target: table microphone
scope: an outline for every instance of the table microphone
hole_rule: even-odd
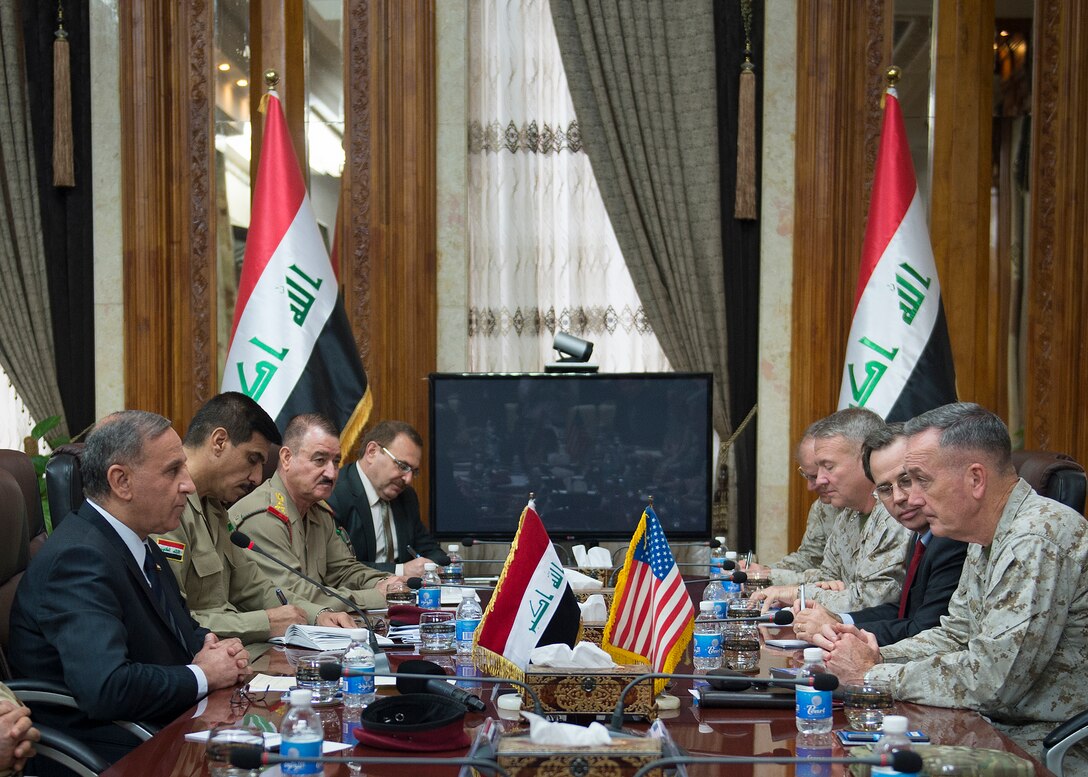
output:
[[[627,694],[639,683],[652,679],[679,679],[706,680],[714,687],[715,677],[719,678],[717,688],[724,690],[743,690],[750,685],[740,685],[744,683],[771,686],[779,683],[798,686],[809,686],[821,691],[832,690],[838,687],[839,681],[837,676],[826,673],[819,673],[813,676],[790,679],[737,677],[733,675],[722,675],[723,670],[719,669],[702,674],[690,674],[653,672],[635,676],[620,692],[609,727],[613,732],[622,730],[624,705]]]
[[[746,617],[731,617],[700,620],[700,623],[708,622],[713,623],[763,623],[772,624],[778,626],[784,626],[792,624],[794,620],[794,615],[792,611],[787,609],[783,609],[773,612],[764,613],[758,616]]]
[[[451,678],[437,663],[414,659],[403,662],[397,671],[374,671],[372,676],[393,677],[397,679],[397,685],[399,693],[432,693],[454,699],[474,711],[482,711],[487,706],[478,697],[450,684],[447,680],[454,679],[496,685],[508,684],[524,689],[532,700],[535,714],[545,715],[541,702],[535,690],[524,682],[513,678],[493,677]],[[332,661],[320,663],[319,669],[322,679],[330,682],[355,673],[363,674],[362,670],[343,669],[342,664]],[[401,679],[417,681],[410,686],[402,687]],[[403,671],[406,666],[423,670],[419,672]],[[466,702],[462,695],[476,702]]]
[[[343,603],[363,620],[367,627],[370,646],[374,654],[375,668],[385,672],[389,671],[390,667],[389,660],[377,641],[376,633],[366,611],[348,599],[340,595],[326,586],[264,550],[251,540],[244,532],[234,531],[230,536],[230,542],[240,548],[256,552],[318,588],[326,595]]]
[[[717,765],[740,764],[842,764],[846,765],[863,764],[874,766],[889,766],[897,772],[917,774],[923,769],[923,759],[918,753],[910,750],[902,750],[877,756],[855,757],[805,757],[772,755],[760,756],[669,756],[654,760],[644,765],[635,772],[634,777],[641,777],[670,765]]]
[[[249,770],[256,770],[268,765],[295,762],[327,764],[386,765],[406,765],[447,766],[451,765],[470,766],[482,770],[488,770],[509,777],[509,772],[495,762],[483,758],[463,757],[429,757],[363,756],[324,756],[314,757],[290,756],[264,751],[260,745],[236,744],[230,748],[229,757],[231,765],[237,768]]]

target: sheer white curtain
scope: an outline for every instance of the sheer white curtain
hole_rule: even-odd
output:
[[[470,368],[475,371],[537,371],[556,358],[551,344],[555,331],[564,331],[595,343],[592,360],[604,371],[662,371],[670,368],[643,312],[599,194],[574,113],[547,0],[469,0],[469,242]]]

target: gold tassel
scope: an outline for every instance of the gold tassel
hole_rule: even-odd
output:
[[[736,191],[735,196],[735,219],[755,220],[757,216],[756,197],[755,103],[755,82],[754,67],[750,61],[746,61],[742,67],[739,84]]]
[[[53,186],[58,187],[74,187],[73,137],[71,107],[71,89],[70,58],[68,34],[63,25],[63,11],[59,3],[57,17],[58,27],[55,33],[53,52],[54,98],[53,115]]]

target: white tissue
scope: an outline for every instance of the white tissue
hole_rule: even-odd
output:
[[[564,568],[564,573],[573,591],[598,590],[604,587],[601,581],[570,568]]]
[[[573,650],[565,644],[560,643],[538,647],[532,650],[530,657],[530,663],[537,666],[544,666],[567,669],[585,669],[606,668],[617,666],[607,653],[592,643],[584,642],[579,642]]]
[[[571,550],[575,560],[576,565],[580,567],[585,567],[589,565],[589,556],[584,545],[580,544],[572,546]]]
[[[612,568],[612,562],[611,553],[604,547],[597,546],[592,548],[588,551],[588,563],[581,566],[586,566],[594,568]]]
[[[581,611],[581,616],[583,623],[603,623],[607,620],[608,614],[608,609],[603,595],[599,594],[594,594],[588,597],[586,601],[579,604]]]
[[[530,731],[529,735],[532,742],[536,744],[570,746],[605,746],[610,744],[611,738],[606,727],[596,721],[586,727],[565,723],[554,723],[532,713],[524,711],[520,714],[529,721]]]

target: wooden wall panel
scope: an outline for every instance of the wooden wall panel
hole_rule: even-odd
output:
[[[256,180],[264,128],[264,117],[256,108],[267,89],[264,72],[274,70],[280,78],[277,88],[284,109],[287,126],[305,181],[309,180],[308,150],[306,139],[307,92],[305,50],[306,27],[303,0],[262,0],[251,3],[250,24],[251,59],[250,103],[252,107],[252,151],[250,168],[250,181]]]
[[[182,431],[197,406],[217,390],[214,246],[214,186],[210,100],[213,6],[210,0],[184,0],[162,3],[148,1],[118,4],[122,67],[125,83],[121,91],[124,324],[125,406],[163,413]]]
[[[992,175],[992,132],[993,0],[954,0],[936,4],[936,69],[931,191],[930,231],[955,362],[959,398],[980,403],[1007,418],[1007,394],[1003,388],[1007,369],[1007,318],[1008,266],[1000,270],[990,254],[990,194]]]
[[[365,95],[355,86],[349,93],[347,118],[349,143],[346,177],[350,181],[349,210],[342,274],[346,301],[375,401],[371,419],[396,418],[412,423],[428,441],[427,374],[436,369],[437,296],[435,112],[435,37],[433,0],[348,0],[350,24],[347,46],[350,84],[368,84]],[[427,472],[415,485],[424,505],[428,504]]]
[[[1085,253],[1088,236],[1088,147],[1083,141],[1084,119],[1088,114],[1088,9],[1081,3],[1068,3],[1061,0],[1037,0],[1035,24],[1035,80],[1032,111],[1033,151],[1030,177],[1032,193],[1031,238],[1028,262],[1029,328],[1027,349],[1028,369],[1025,416],[1025,446],[1066,452],[1088,464],[1088,417],[1083,389],[1088,383],[1088,282]]]
[[[790,450],[810,423],[836,409],[851,318],[880,123],[879,101],[890,50],[890,12],[886,0],[840,3],[806,0],[798,3],[796,171],[791,379]],[[799,544],[811,498],[800,478],[791,479],[789,506],[789,546]]]

